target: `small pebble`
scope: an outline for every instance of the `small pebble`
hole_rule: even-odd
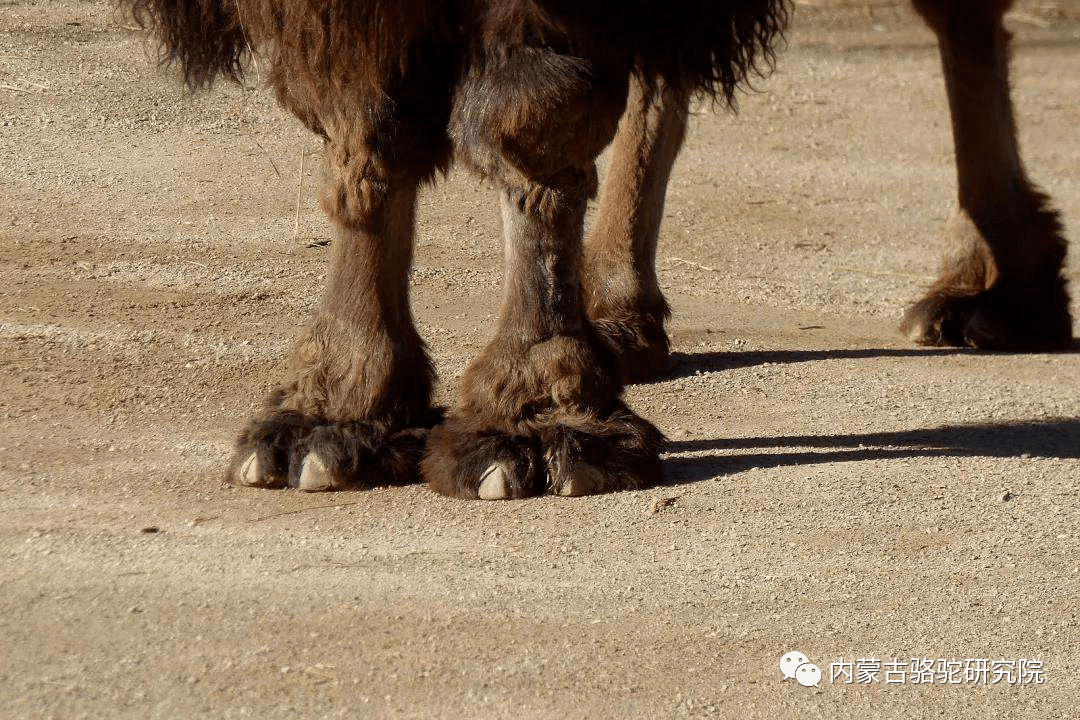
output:
[[[662,497],[655,500],[651,508],[651,513],[656,514],[660,513],[665,508],[673,506],[678,498],[674,497]]]

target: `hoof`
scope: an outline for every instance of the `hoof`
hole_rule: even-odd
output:
[[[432,430],[428,442],[428,453],[422,466],[424,476],[434,490],[443,494],[468,499],[513,499],[546,494],[575,496],[646,487],[662,481],[662,467],[658,456],[664,440],[660,431],[619,403],[607,416],[582,417],[579,412],[565,417],[566,423],[559,422],[559,413],[551,413],[543,423],[521,423],[512,434],[492,429],[476,431],[477,424],[461,417],[452,417]]]
[[[233,462],[228,473],[229,481],[242,486],[272,488],[289,486],[308,492],[368,488],[378,485],[399,485],[420,481],[419,467],[428,430],[424,427],[392,430],[386,423],[355,421],[335,422],[291,412],[272,412],[266,416],[252,421],[239,437]],[[432,411],[431,418],[433,423],[442,416]]]
[[[914,343],[927,346],[950,346],[1003,351],[1048,351],[1068,349],[1072,343],[1072,320],[1068,308],[1068,297],[1060,287],[1057,293],[1011,292],[998,288],[977,292],[962,292],[939,291],[932,292],[908,309],[901,324],[901,331]]]

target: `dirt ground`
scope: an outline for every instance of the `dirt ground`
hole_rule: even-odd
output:
[[[278,376],[291,339],[312,309],[324,278],[328,229],[317,205],[320,147],[253,82],[192,97],[147,60],[141,38],[99,2],[2,0],[0,21],[0,718],[629,717],[656,718],[1074,718],[1080,683],[1080,352],[1045,355],[982,354],[912,348],[896,331],[899,314],[936,273],[954,185],[948,119],[935,44],[905,6],[894,3],[801,4],[777,73],[743,98],[741,115],[699,112],[673,178],[659,256],[662,281],[674,307],[675,364],[666,379],[626,390],[629,402],[670,436],[666,487],[588,498],[469,504],[437,496],[422,486],[320,495],[227,488],[220,479],[234,433]],[[437,361],[443,402],[493,327],[500,283],[497,203],[484,183],[459,173],[423,194],[413,286],[417,319]],[[1055,198],[1074,240],[1080,237],[1080,2],[1023,2],[1008,20],[1016,32],[1015,93],[1028,167]],[[1042,661],[1042,681],[949,684],[847,683],[832,663],[913,659]],[[822,668],[818,689],[780,680],[779,657],[794,649]],[[1074,251],[1068,275],[1080,289],[1080,252]]]

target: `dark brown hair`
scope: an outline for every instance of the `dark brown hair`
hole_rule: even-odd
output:
[[[246,53],[256,50],[270,54],[272,60],[288,58],[290,66],[302,58],[301,64],[335,83],[358,83],[376,90],[388,75],[403,70],[417,40],[436,37],[461,45],[469,44],[468,31],[479,25],[505,32],[508,45],[524,32],[542,35],[525,40],[546,43],[545,27],[554,42],[565,43],[572,52],[601,60],[632,61],[644,78],[661,78],[671,87],[704,92],[731,100],[738,85],[750,74],[772,68],[775,41],[782,33],[789,16],[788,0],[591,0],[221,0],[119,0],[130,8],[136,21],[159,38],[161,62],[179,64],[187,84],[194,89],[210,85],[218,74],[239,77]]]

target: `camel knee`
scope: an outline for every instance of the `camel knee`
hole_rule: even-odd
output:
[[[626,102],[628,72],[598,68],[578,58],[539,48],[527,48],[504,59],[467,74],[456,94],[450,129],[458,159],[479,173],[507,187],[525,190],[536,184],[556,186],[583,168],[591,168],[596,157],[612,141]]]

